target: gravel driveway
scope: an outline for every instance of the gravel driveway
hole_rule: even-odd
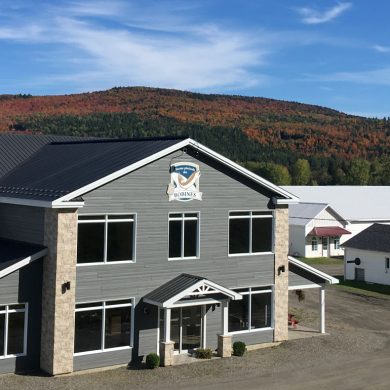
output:
[[[149,370],[129,370],[125,368],[51,378],[38,376],[7,375],[0,377],[0,389],[43,389],[47,390],[78,389],[104,390],[137,389],[225,389],[312,389],[390,389],[390,297],[386,296],[371,297],[347,292],[336,286],[328,289],[326,299],[327,331],[331,334],[312,338],[285,342],[278,347],[257,350],[247,353],[243,358],[221,359],[187,365]],[[316,325],[318,309],[318,294],[308,294],[302,303],[290,302],[294,306],[298,305],[304,318],[305,325]]]

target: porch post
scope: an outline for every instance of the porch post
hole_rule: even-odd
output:
[[[161,366],[169,366],[173,365],[174,347],[174,343],[171,339],[171,308],[164,308],[164,335],[163,340],[160,344],[160,362]]]
[[[223,300],[221,306],[221,334],[223,335],[227,335],[228,333],[228,300]]]
[[[322,286],[321,287],[319,290],[319,294],[320,312],[320,333],[325,333],[325,288],[326,287]]]
[[[225,358],[226,357],[231,357],[232,351],[232,339],[228,332],[228,300],[222,300],[221,303],[221,333],[218,337],[218,356]]]

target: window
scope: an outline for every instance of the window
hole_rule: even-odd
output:
[[[250,288],[243,291],[238,292],[243,295],[243,300],[231,301],[229,303],[229,315],[228,328],[229,332],[248,332],[271,327],[271,318],[272,290],[268,289],[262,289]]]
[[[334,249],[336,250],[340,249],[340,239],[339,237],[335,237],[334,240]]]
[[[14,305],[8,305],[0,306],[0,357],[6,358],[14,356],[25,355],[27,347],[27,304],[16,304]]]
[[[104,215],[94,216],[87,215],[78,217],[78,234],[77,257],[77,263],[80,264],[116,262],[131,261],[135,261],[135,219],[134,215]]]
[[[385,268],[386,272],[388,272],[390,268],[390,258],[386,257],[385,260]]]
[[[90,303],[86,304],[76,304],[75,323],[75,341],[74,350],[75,354],[80,354],[93,351],[100,352],[107,350],[129,348],[132,344],[132,328],[133,306],[133,302],[130,298],[129,300]]]
[[[169,214],[169,253],[168,255],[169,259],[174,259],[195,258],[199,256],[199,217],[198,213],[177,213],[173,214]]]
[[[313,237],[311,241],[312,251],[317,251],[318,249],[318,241],[316,237]]]
[[[229,255],[262,253],[267,252],[272,252],[273,242],[273,215],[269,212],[254,212],[249,211],[245,212],[229,212]]]

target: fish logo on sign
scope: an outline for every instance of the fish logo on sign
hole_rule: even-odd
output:
[[[202,192],[199,191],[199,181],[200,175],[199,165],[193,163],[187,162],[183,162],[181,163],[176,163],[171,165],[170,169],[171,181],[168,186],[167,193],[170,201],[176,200],[179,201],[190,201],[194,199],[198,200],[202,200]]]

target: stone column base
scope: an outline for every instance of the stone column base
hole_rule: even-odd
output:
[[[230,335],[218,335],[218,356],[223,357],[221,358],[231,357],[232,355],[232,339]]]
[[[160,365],[164,367],[173,365],[174,351],[174,343],[173,341],[170,341],[166,342],[160,342]]]

